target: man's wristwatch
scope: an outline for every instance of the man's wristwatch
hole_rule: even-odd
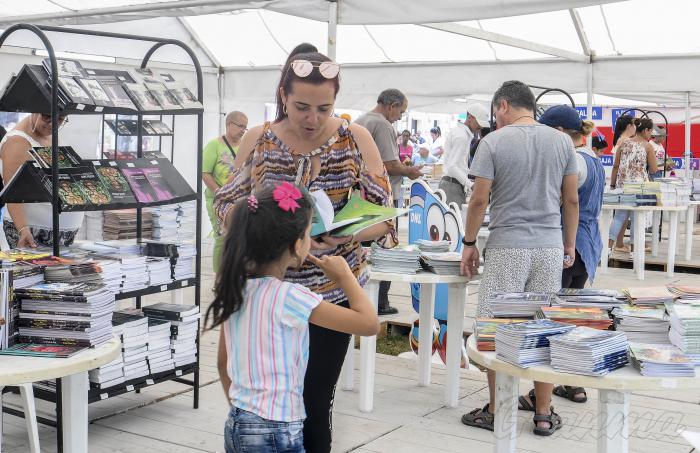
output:
[[[472,241],[467,241],[465,236],[462,239],[462,243],[464,246],[471,247],[475,246],[476,242],[477,242],[476,240]]]

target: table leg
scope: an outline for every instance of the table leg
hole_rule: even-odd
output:
[[[517,431],[517,418],[518,402],[519,382],[517,378],[506,374],[496,372],[495,404],[494,433],[494,453],[512,453],[516,452]]]
[[[361,352],[360,365],[359,410],[363,412],[371,412],[373,408],[373,398],[375,367],[376,343],[376,336],[367,337],[363,336],[360,340],[360,348]],[[378,304],[378,298],[379,282],[370,280],[365,288],[372,303],[376,311]]]
[[[645,264],[645,213],[642,211],[633,211],[634,219],[634,230],[635,234],[634,241],[634,260],[638,280],[644,280]]]
[[[669,230],[668,254],[667,263],[667,276],[673,277],[674,273],[675,258],[676,250],[677,239],[678,221],[678,211],[670,211]]]
[[[684,258],[687,262],[691,260],[693,240],[694,223],[696,206],[691,204],[686,212],[685,237],[685,251]]]
[[[448,288],[447,342],[446,349],[446,373],[445,404],[449,407],[454,407],[458,406],[461,362],[462,355],[464,311],[466,303],[468,289],[466,284],[450,284]]]
[[[660,236],[661,211],[653,211],[652,216],[652,251],[651,256],[656,257],[658,256]]]
[[[421,386],[430,386],[432,350],[434,318],[435,296],[435,284],[422,283],[420,287],[419,320],[419,342],[418,353],[419,359],[418,374],[418,384]]]
[[[598,438],[597,453],[627,453],[629,449],[629,394],[613,390],[604,390],[602,389],[598,391]]]
[[[88,372],[83,372],[61,378],[62,384],[62,411],[63,425],[62,429],[63,435],[63,451],[67,452],[84,453],[88,452],[88,403],[87,399],[89,386],[88,381]]]
[[[601,237],[603,245],[601,256],[600,266],[601,268],[600,273],[606,273],[608,268],[609,250],[608,244],[609,240],[609,229],[612,221],[613,215],[613,211],[609,209],[603,209],[600,216],[599,225]]]
[[[350,340],[341,371],[341,389],[351,391],[354,387],[354,359],[355,355],[354,353],[355,339],[354,335],[350,335]]]

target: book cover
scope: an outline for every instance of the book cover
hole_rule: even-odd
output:
[[[335,221],[335,215],[332,203],[326,193],[322,190],[318,190],[310,193],[314,200],[314,212],[311,233],[309,234],[313,237],[329,232],[339,228],[362,220],[361,216],[340,221]]]
[[[146,82],[145,85],[146,89],[153,95],[164,110],[171,110],[182,109],[182,105],[181,105],[176,97],[170,92],[167,89],[163,83],[159,82],[158,83]]]
[[[687,356],[679,349],[672,345],[653,344],[655,345],[635,343],[629,343],[629,348],[632,356],[637,360],[643,362],[648,362],[660,364],[688,364],[692,363],[688,356]]]
[[[73,179],[90,203],[97,205],[104,205],[112,202],[112,196],[107,188],[97,175],[93,168],[85,167],[85,171],[76,172],[72,175]]]
[[[171,81],[173,82],[165,82],[165,86],[170,93],[176,98],[183,108],[190,109],[201,109],[203,106],[191,90],[181,82]]]
[[[86,349],[85,347],[77,346],[50,345],[44,344],[21,343],[20,344],[16,344],[4,350],[0,351],[0,355],[8,355],[31,356],[40,357],[63,358],[68,358]]]
[[[57,75],[60,77],[85,77],[86,73],[80,62],[76,60],[68,59],[56,59],[57,67]],[[47,74],[51,75],[51,66],[49,58],[45,58],[42,62]]]
[[[136,200],[127,180],[117,167],[106,165],[95,166],[95,170],[99,179],[102,181],[105,187],[109,192],[114,203],[135,203]]]
[[[163,107],[159,104],[157,99],[153,95],[146,87],[143,83],[124,83],[124,89],[141,112],[142,111],[152,111],[163,110]]]
[[[136,106],[127,93],[124,88],[122,82],[116,79],[100,79],[99,83],[103,90],[108,96],[114,107],[134,110],[138,110]]]
[[[106,107],[110,107],[114,106],[114,105],[109,96],[102,86],[98,80],[86,78],[79,78],[75,77],[78,82],[90,96],[93,100],[96,106]]]
[[[82,104],[93,105],[94,101],[90,96],[76,80],[71,77],[61,76],[57,79],[62,90],[70,99],[73,103]]]
[[[359,191],[355,191],[347,203],[334,217],[334,222],[341,222],[352,219],[359,219],[348,225],[337,229],[330,233],[334,236],[350,236],[379,223],[384,222],[403,215],[407,213],[408,209],[391,208],[374,204],[367,201],[362,198]]]
[[[77,183],[73,179],[70,174],[63,173],[59,173],[58,178],[59,178],[58,191],[60,200],[65,204],[69,206],[82,206],[90,204],[86,195],[82,191]],[[43,182],[50,194],[52,191],[52,183],[50,174],[44,175]]]
[[[157,201],[166,201],[174,198],[175,194],[174,190],[169,185],[163,176],[159,167],[155,166],[156,167],[146,167],[141,169],[156,194]]]
[[[57,151],[58,153],[58,168],[70,168],[82,165],[82,160],[78,154],[69,146],[59,146]],[[30,153],[35,160],[40,164],[42,168],[51,168],[53,160],[52,159],[52,151],[51,147],[33,147]]]
[[[144,203],[154,202],[158,200],[158,196],[155,190],[151,185],[142,168],[122,168],[121,170],[128,182],[134,195],[139,202]]]

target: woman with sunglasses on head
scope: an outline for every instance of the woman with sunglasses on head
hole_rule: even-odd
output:
[[[277,116],[275,121],[251,128],[242,139],[234,165],[233,180],[216,192],[215,209],[225,228],[228,223],[227,217],[235,202],[270,185],[288,182],[312,191],[324,190],[331,200],[336,212],[343,208],[354,190],[359,189],[365,199],[376,204],[392,206],[392,196],[387,174],[375,143],[367,130],[356,124],[349,125],[346,121],[332,115],[339,86],[339,66],[317,51],[291,55],[285,64],[277,90]],[[335,388],[349,343],[349,335],[314,325],[310,327],[309,359],[304,384],[304,403],[307,416],[304,426],[304,445],[307,452],[329,452],[331,448],[331,426],[332,404]],[[311,252],[315,257],[342,256],[362,286],[368,279],[361,242],[377,240],[389,248],[397,243],[393,223],[387,221],[349,237],[320,236],[312,239]],[[285,280],[305,286],[322,297],[324,301],[348,307],[347,297],[341,288],[326,277],[318,266],[307,260],[300,268],[286,273]]]
[[[23,119],[11,130],[5,136],[0,143],[0,163],[2,167],[2,177],[6,185],[25,162],[32,159],[28,151],[33,147],[48,147],[52,145],[52,123],[50,114],[32,113]],[[4,217],[3,228],[8,245],[12,248],[34,247],[38,245],[53,246],[53,228],[52,205],[48,203],[28,203],[24,204],[7,203]],[[73,242],[76,233],[82,224],[83,218],[83,212],[69,212],[60,214],[60,241],[62,245],[69,245]],[[68,122],[67,117],[59,115],[58,120],[59,129]]]

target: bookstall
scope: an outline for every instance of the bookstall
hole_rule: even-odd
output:
[[[143,155],[143,136],[155,131],[153,123],[162,123],[162,115],[197,115],[197,150],[203,147],[203,84],[201,67],[194,52],[179,40],[59,27],[16,24],[6,29],[0,37],[0,48],[10,35],[19,30],[29,30],[41,40],[49,55],[42,65],[24,65],[8,83],[0,99],[0,110],[50,114],[52,127],[52,147],[31,150],[33,160],[26,162],[6,185],[0,197],[6,203],[51,202],[54,232],[52,256],[47,260],[59,260],[66,250],[59,248],[59,213],[70,211],[94,211],[133,208],[136,212],[136,255],[140,254],[141,247],[151,248],[150,255],[163,258],[156,260],[152,273],[145,255],[140,263],[126,262],[128,257],[122,256],[121,269],[131,266],[132,272],[118,284],[119,277],[109,277],[105,261],[99,281],[101,290],[94,293],[69,294],[62,302],[75,301],[74,297],[114,304],[114,300],[135,299],[136,309],[141,309],[141,296],[194,287],[194,305],[189,312],[179,312],[175,307],[144,306],[141,320],[148,319],[144,330],[162,343],[163,352],[170,351],[171,337],[174,350],[191,346],[178,344],[178,338],[185,336],[196,344],[194,360],[188,356],[185,364],[173,359],[174,367],[157,368],[146,366],[146,373],[112,386],[91,385],[87,397],[88,402],[98,401],[164,381],[173,380],[193,387],[193,406],[197,409],[199,401],[199,308],[200,304],[202,181],[196,177],[196,190],[192,189],[168,159]],[[68,146],[58,146],[58,115],[89,114],[114,115],[114,128],[125,127],[137,138],[136,155],[130,159],[82,159]],[[75,60],[58,60],[46,32],[74,34],[153,43],[139,67],[131,71],[112,71],[84,68]],[[142,243],[142,209],[197,200],[195,246]],[[179,82],[162,78],[146,67],[152,55],[163,46],[178,46],[191,58],[197,77],[197,95]],[[57,287],[49,286],[26,290],[21,303],[40,311],[42,300],[55,296],[54,289],[68,287],[72,271],[71,266],[62,266],[68,275],[54,275]],[[36,396],[56,403],[59,446],[61,433],[61,379],[57,379],[55,386],[34,387]],[[129,333],[138,333],[139,325],[129,325],[130,320],[114,322],[110,313],[109,333],[119,334],[125,342]],[[20,319],[20,337],[32,334],[36,321]],[[129,275],[144,274],[152,277],[134,286],[125,281]],[[91,383],[100,381],[99,376],[113,371],[109,367],[91,371]],[[155,124],[161,128],[155,135],[172,136],[172,129],[163,124]],[[75,342],[80,346],[93,346],[92,332],[85,339]],[[202,164],[201,152],[197,152],[197,175],[201,174]],[[153,284],[158,271],[167,277],[160,284]],[[136,119],[126,125],[120,115],[133,115]],[[194,261],[194,271],[182,268],[188,259]],[[144,115],[161,115],[159,120],[144,120]],[[88,323],[102,319],[91,313]],[[110,290],[102,299],[100,295],[105,287]],[[76,266],[99,266],[95,262]],[[192,375],[192,379],[182,379],[183,375]],[[137,349],[146,347],[137,341]],[[183,258],[174,262],[172,256]],[[4,407],[5,412],[16,413]],[[144,353],[134,349],[134,354]]]

